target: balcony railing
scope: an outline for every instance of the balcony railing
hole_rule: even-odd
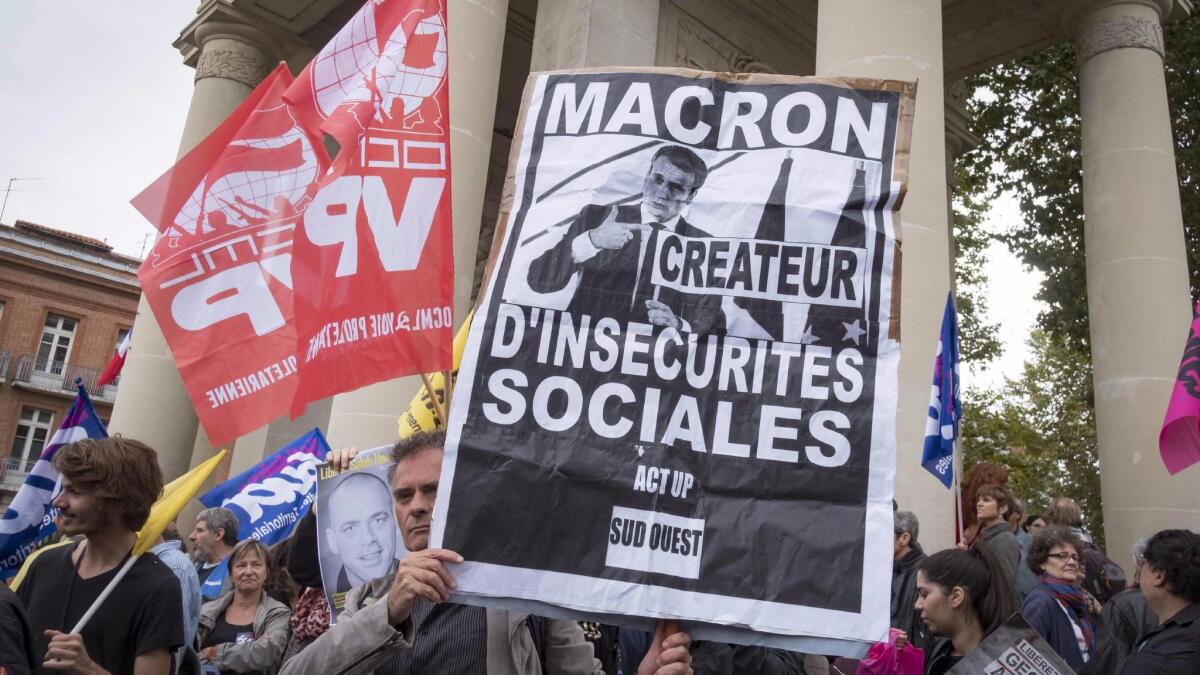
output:
[[[97,386],[96,381],[102,372],[95,369],[66,364],[63,362],[37,358],[33,355],[26,354],[19,356],[13,378],[13,384],[23,384],[31,388],[54,393],[75,392],[75,382],[77,378],[82,381],[89,395],[95,399],[110,403],[115,400],[119,379],[104,386]]]
[[[23,483],[36,462],[38,458],[27,459],[9,457],[0,459],[0,489],[11,491],[17,491]]]

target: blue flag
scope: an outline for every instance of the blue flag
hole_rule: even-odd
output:
[[[58,429],[47,444],[0,521],[0,580],[15,575],[28,555],[44,540],[55,533],[54,510],[51,505],[59,480],[59,474],[53,465],[53,459],[59,448],[67,444],[84,439],[99,439],[107,437],[106,429],[98,417],[84,388],[80,384],[79,392]]]
[[[231,510],[237,515],[239,522],[238,540],[253,538],[268,546],[286,538],[316,499],[317,464],[324,462],[330,448],[318,429],[313,429],[280,449],[253,467],[217,486],[199,499],[207,507],[220,506]]]
[[[959,426],[961,414],[961,403],[959,395],[959,349],[957,319],[952,295],[948,294],[935,361],[931,395],[921,464],[947,486],[951,487],[953,479],[953,460],[955,443],[959,436]]]

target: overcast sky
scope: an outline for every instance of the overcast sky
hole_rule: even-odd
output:
[[[192,89],[193,70],[182,65],[181,54],[170,45],[195,13],[198,0],[123,0],[119,3],[76,0],[10,1],[0,3],[0,105],[0,191],[7,187],[9,178],[41,178],[14,182],[2,222],[9,224],[21,219],[106,240],[119,252],[137,256],[154,230],[129,204],[129,200],[174,163]],[[1006,354],[985,372],[963,372],[964,384],[1000,384],[1003,374],[1015,377],[1028,353],[1025,341],[1039,307],[1032,300],[1040,278],[1022,269],[1020,263],[998,243],[989,252],[991,319],[999,321]],[[988,226],[1001,229],[1019,215],[1014,201],[1006,199],[994,206]]]
[[[109,241],[119,252],[137,256],[145,237],[154,230],[129,204],[129,200],[174,162],[191,94],[193,70],[183,66],[180,53],[170,46],[197,9],[198,0],[123,0],[119,3],[73,0],[53,0],[49,2],[9,1],[0,4],[0,118],[0,190],[7,188],[10,177],[42,179],[14,182],[2,220],[6,225],[21,219]]]

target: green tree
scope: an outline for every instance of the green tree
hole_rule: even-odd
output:
[[[1072,44],[1064,43],[998,66],[968,80],[968,85],[975,93],[968,103],[972,131],[981,138],[981,145],[961,159],[959,167],[975,180],[958,182],[963,199],[988,199],[1009,191],[1017,196],[1023,218],[997,237],[1027,265],[1046,275],[1037,297],[1048,307],[1039,317],[1039,328],[1084,354],[1090,351],[1083,229],[1081,122],[1075,54]],[[1165,27],[1165,68],[1168,98],[1171,108],[1193,298],[1200,289],[1200,57],[1200,13]]]
[[[1029,502],[1031,512],[1045,513],[1054,497],[1066,495],[1075,499],[1083,511],[1087,528],[1103,546],[1103,531],[1094,412],[1089,396],[1091,389],[1091,367],[1080,351],[1036,329],[1029,340],[1034,354],[1019,377],[1007,380],[1000,388],[967,390],[963,399],[964,466],[969,467],[980,461],[996,462],[1010,467],[1009,484],[1018,495]]]

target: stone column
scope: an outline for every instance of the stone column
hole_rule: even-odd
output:
[[[1091,11],[1075,20],[1082,121],[1083,184],[1087,285],[1105,533],[1109,557],[1129,568],[1130,547],[1137,538],[1171,527],[1200,530],[1200,470],[1193,469],[1170,478],[1159,457],[1158,434],[1182,354],[1191,317],[1188,270],[1171,125],[1163,67],[1162,19],[1171,8],[1171,1],[1139,1],[1093,3]]]
[[[953,545],[954,509],[952,493],[919,465],[936,348],[946,294],[951,284],[950,237],[947,208],[946,144],[941,0],[820,0],[818,8],[816,67],[817,76],[857,76],[919,81],[914,121],[908,190],[900,216],[904,263],[901,281],[902,356],[899,371],[899,397],[896,426],[896,499],[901,509],[913,511],[921,521],[921,540],[929,551]]]
[[[538,3],[531,67],[532,72],[560,69],[605,66],[653,66],[655,61],[660,0],[557,0]]]
[[[196,415],[162,333],[144,296],[140,302],[134,328],[134,340],[124,368],[109,428],[110,433],[119,433],[142,440],[158,451],[165,478],[171,480],[189,469],[198,425]],[[275,65],[279,49],[277,41],[259,29],[244,23],[208,20],[204,12],[185,30],[177,45],[196,69],[195,87],[178,153],[181,157],[212,131],[250,92],[253,88]]]
[[[506,26],[508,0],[450,0],[448,6],[450,69],[451,147],[455,274],[455,318],[460,324],[470,307],[476,256],[495,112],[498,83]],[[334,397],[329,415],[328,440],[333,447],[354,446],[364,449],[392,442],[397,438],[397,420],[421,384],[419,377],[406,377],[379,383]]]

